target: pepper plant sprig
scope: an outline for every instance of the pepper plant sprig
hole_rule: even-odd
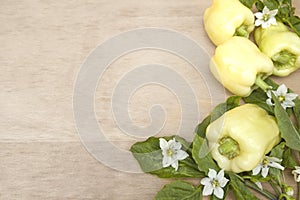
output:
[[[244,98],[237,96],[228,97],[227,101],[216,106],[208,116],[199,124],[195,130],[194,140],[190,143],[183,138],[174,135],[160,138],[151,137],[145,141],[136,143],[131,147],[131,151],[144,172],[156,175],[161,178],[177,178],[177,180],[166,185],[155,196],[155,200],[182,199],[200,199],[204,196],[211,196],[211,199],[225,199],[231,189],[236,199],[257,200],[261,198],[257,193],[268,199],[282,199],[293,200],[296,193],[291,186],[285,182],[286,169],[293,170],[290,176],[295,176],[295,183],[300,181],[300,171],[299,162],[292,152],[300,152],[300,140],[297,125],[300,120],[298,115],[294,124],[289,117],[300,110],[300,102],[298,98],[293,99],[295,106],[284,109],[277,96],[273,95],[274,105],[267,105],[268,95],[260,88],[254,90],[252,94]],[[269,78],[265,81],[277,90],[279,86]],[[198,184],[194,185],[187,178],[198,178]],[[289,132],[292,126],[296,132]],[[290,125],[279,125],[285,123]]]
[[[251,9],[252,9],[254,5],[258,11],[263,11],[264,7],[266,7],[269,9],[274,10],[278,10],[277,19],[278,19],[283,22],[287,25],[299,36],[300,36],[300,18],[296,15],[295,14],[295,7],[293,7],[292,2],[291,0],[240,0],[244,5]]]

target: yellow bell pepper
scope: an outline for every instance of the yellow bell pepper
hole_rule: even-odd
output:
[[[228,111],[218,119],[211,123],[206,130],[206,135],[213,159],[217,162],[220,168],[237,173],[245,171],[249,171],[253,169],[262,161],[264,157],[274,146],[280,142],[280,136],[278,127],[274,117],[268,114],[265,110],[254,104],[245,104]]]
[[[257,44],[262,52],[272,59],[274,66],[273,74],[279,76],[286,76],[293,72],[299,68],[300,68],[300,39],[295,32],[291,32],[282,22],[277,22],[277,25],[274,25],[267,28],[263,28],[259,27],[254,33],[254,37]]]
[[[267,77],[272,74],[273,70],[273,64],[270,58],[261,52],[255,44],[248,39],[243,37],[234,36],[216,48],[215,53],[211,59],[210,64],[210,69],[212,73],[218,81],[224,85],[228,90],[237,95],[245,97],[249,95],[256,86],[255,85],[260,87],[265,90],[271,88],[262,81]]]
[[[249,37],[249,33],[254,30],[254,15],[252,11],[241,3],[239,0],[213,0],[212,6],[206,9],[204,15],[204,26],[207,33],[209,37],[215,45],[219,45],[235,35],[240,36]]]

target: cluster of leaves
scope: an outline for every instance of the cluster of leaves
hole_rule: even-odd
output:
[[[196,128],[193,142],[189,143],[179,136],[163,137],[167,140],[174,138],[182,144],[183,148],[189,155],[189,157],[179,162],[179,167],[177,171],[170,167],[163,168],[162,163],[162,152],[159,146],[159,138],[151,137],[145,141],[136,143],[131,147],[131,151],[139,163],[143,171],[157,176],[161,178],[202,178],[207,176],[209,169],[213,169],[219,171],[220,169],[210,154],[208,145],[205,136],[206,129],[210,123],[217,119],[229,110],[239,106],[242,98],[237,96],[233,96],[228,98],[226,102],[218,105],[212,111]],[[283,138],[282,142],[271,151],[269,156],[273,156],[283,160],[282,163],[286,168],[292,168],[298,164],[293,157],[292,153],[292,149],[300,151],[300,138],[299,134],[300,120],[300,101],[297,97],[295,101],[296,105],[293,109],[284,110],[277,99],[274,96],[275,108],[266,104],[267,94],[260,89],[256,89],[249,97],[242,99],[247,103],[253,103],[258,105],[277,118],[278,124]],[[226,176],[230,180],[229,184],[225,186],[225,197],[229,190],[232,190],[236,198],[240,200],[259,200],[249,188],[259,191],[263,194],[271,199],[279,196],[280,192],[274,196],[268,192],[258,188],[255,182],[270,182],[271,186],[277,185],[276,191],[282,190],[282,171],[274,168],[270,169],[269,176],[264,178],[260,175],[253,176],[251,172],[246,172],[238,174],[231,172],[225,172]],[[200,183],[196,186],[186,181],[181,180],[177,180],[161,188],[154,199],[159,200],[166,200],[201,199],[202,195],[203,187]],[[268,78],[266,82],[276,88],[279,86]],[[296,121],[295,125],[290,119],[291,114],[295,117]],[[210,199],[218,199],[213,194]]]
[[[299,37],[300,35],[300,19],[299,17],[295,15],[295,7],[292,6],[292,0],[240,0],[240,2],[244,4],[246,6],[251,9],[255,6],[258,11],[262,11],[265,5],[266,6],[271,10],[278,9],[277,19],[281,21],[291,28]]]

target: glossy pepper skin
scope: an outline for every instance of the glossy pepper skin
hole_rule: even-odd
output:
[[[300,39],[295,32],[291,32],[282,22],[277,22],[277,24],[264,29],[260,27],[254,31],[254,36],[255,40],[261,51],[271,58],[274,64],[274,69],[273,74],[277,76],[286,76],[293,72],[299,68],[300,68]]]
[[[262,161],[264,157],[275,145],[279,143],[280,139],[279,129],[273,116],[269,115],[265,110],[254,104],[245,104],[228,111],[218,119],[211,123],[206,130],[206,135],[213,159],[217,162],[220,168],[237,173],[245,171],[249,171],[253,169]]]
[[[243,37],[234,36],[216,48],[215,53],[211,59],[210,64],[210,69],[212,73],[219,82],[223,84],[225,88],[226,88],[234,94],[244,97],[250,95],[253,89],[255,84],[258,85],[260,80],[265,78],[272,74],[273,70],[273,64],[270,58],[261,52],[255,44],[248,39]]]
[[[254,15],[252,11],[245,6],[238,0],[213,0],[212,6],[206,9],[204,15],[204,24],[206,32],[211,40],[216,46],[221,44],[230,38],[235,35],[249,37],[249,33],[254,30]]]

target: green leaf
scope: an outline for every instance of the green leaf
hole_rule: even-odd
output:
[[[258,198],[254,196],[251,192],[245,185],[243,181],[238,176],[238,175],[232,172],[228,172],[227,174],[229,175],[230,181],[230,185],[233,190],[234,194],[236,199],[241,200],[259,200]]]
[[[226,100],[227,101],[218,105],[212,110],[211,115],[211,122],[215,121],[217,119],[223,115],[223,114],[229,110],[230,110],[238,106],[240,106],[239,105],[241,98],[242,97],[236,96],[231,96]]]
[[[276,157],[280,159],[282,159],[284,150],[285,150],[285,142],[282,142],[280,143],[274,147],[270,153],[270,155],[268,156],[272,157]]]
[[[299,98],[295,98],[297,99],[294,99],[295,106],[293,108],[293,112],[297,122],[297,126],[299,130],[300,128],[300,102]]]
[[[205,138],[206,129],[210,123],[217,119],[221,116],[227,111],[239,106],[240,101],[241,97],[237,96],[231,96],[225,102],[218,105],[214,108],[209,116],[208,116],[197,126],[195,131],[200,137]]]
[[[240,2],[250,9],[252,8],[254,4],[257,0],[240,0]]]
[[[208,173],[209,169],[214,169],[217,171],[219,171],[219,167],[217,165],[214,161],[210,153],[210,151],[206,141],[204,138],[200,137],[196,134],[193,141],[192,155],[195,161],[198,165],[198,169],[206,174]]]
[[[293,168],[298,165],[294,158],[293,159],[292,150],[289,148],[288,148],[284,151],[283,155],[283,159],[282,163],[285,167],[293,169],[291,168]]]
[[[130,150],[138,162],[141,168],[144,172],[156,175],[161,178],[171,178],[194,177],[204,177],[204,174],[198,170],[198,166],[194,161],[191,154],[187,148],[186,150],[187,143],[184,139],[177,136],[172,136],[170,137],[163,137],[167,140],[173,139],[175,137],[175,139],[183,144],[183,149],[189,153],[189,157],[179,162],[179,166],[177,171],[170,166],[163,169],[162,162],[163,157],[161,150],[159,146],[159,138],[151,137],[146,140],[147,141],[142,142],[138,142],[133,145]]]
[[[202,198],[202,186],[198,187],[195,187],[191,184],[187,182],[181,181],[177,181],[173,182],[164,186],[157,194],[155,198],[155,200],[201,200]]]
[[[270,10],[277,9],[279,6],[278,2],[273,0],[264,0],[263,2],[265,6],[267,6]]]
[[[289,117],[288,114],[281,105],[279,101],[274,94],[272,94],[272,98],[275,103],[275,109],[274,107],[275,116],[277,120],[278,126],[281,133],[281,137],[286,141],[286,145],[289,147],[298,151],[300,151],[300,138],[299,134]]]
[[[266,102],[267,98],[268,98],[265,92],[259,88],[255,90],[247,97],[244,97],[243,99],[246,103],[250,103],[255,104],[267,111],[269,114],[273,114],[274,112],[273,107],[269,106]]]

